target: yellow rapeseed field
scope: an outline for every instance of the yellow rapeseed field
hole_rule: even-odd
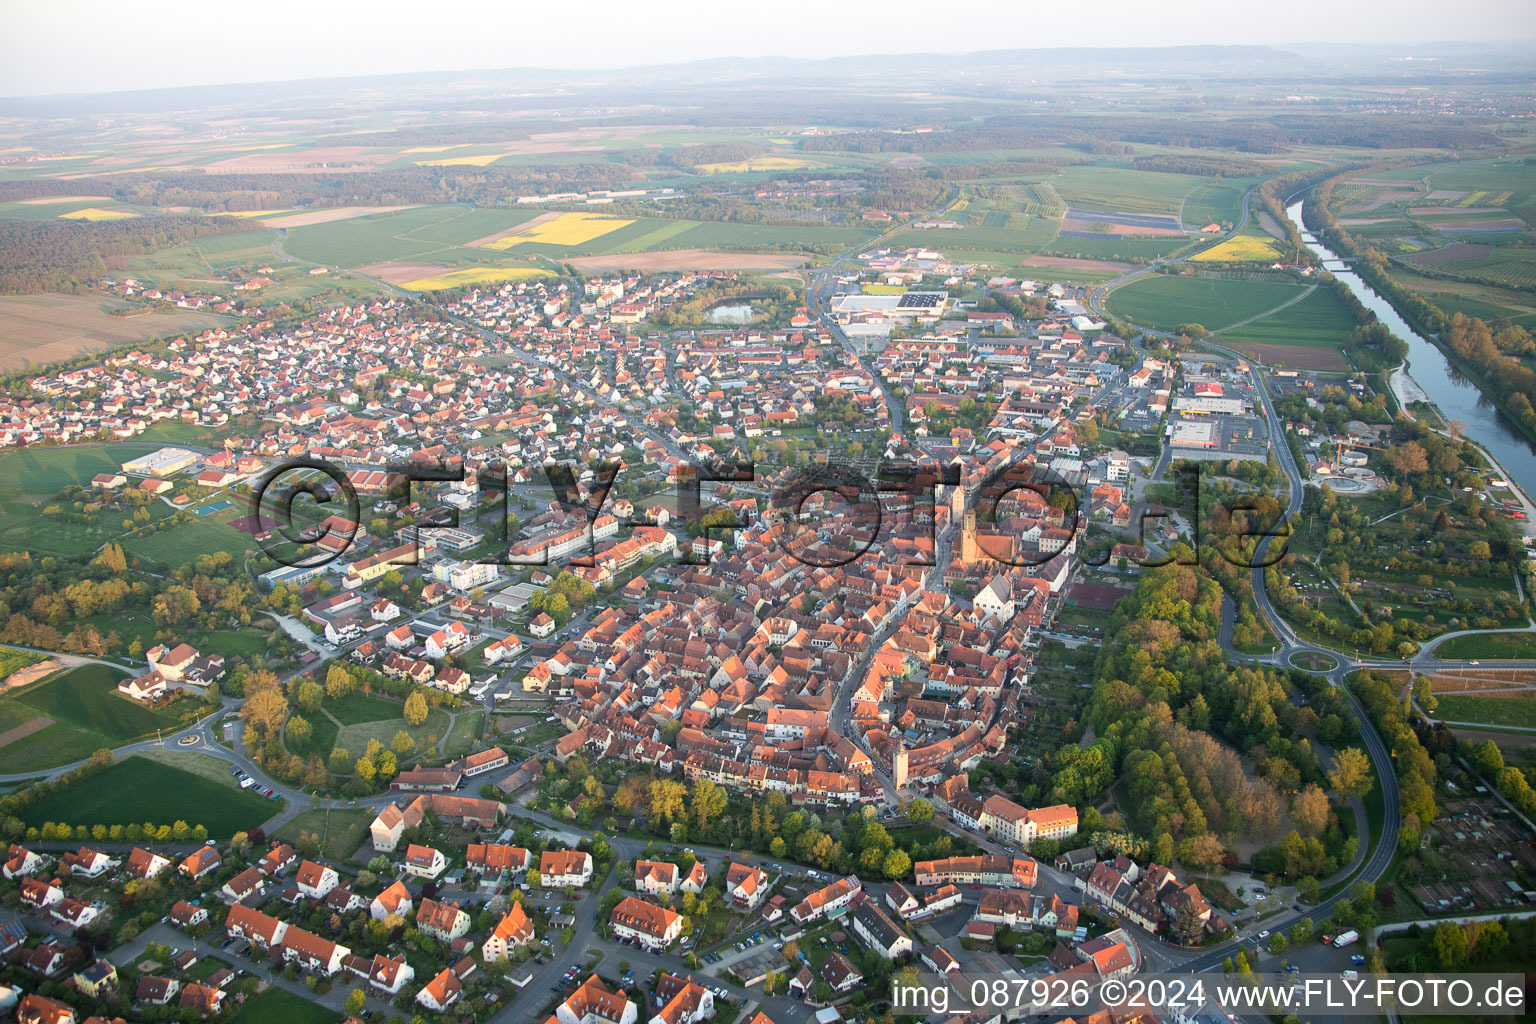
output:
[[[484,247],[492,249],[507,249],[525,243],[534,243],[571,246],[580,245],[627,225],[632,224],[633,220],[580,212],[565,212],[553,219],[489,243]]]
[[[1193,261],[1233,262],[1251,261],[1265,262],[1274,260],[1280,254],[1269,241],[1255,236],[1239,235],[1189,258]]]
[[[524,267],[477,267],[445,272],[441,274],[408,282],[401,286],[409,290],[424,291],[453,288],[467,285],[520,280],[548,276],[546,271]]]
[[[485,166],[507,154],[501,153],[493,153],[489,154],[474,154],[429,160],[413,161],[418,166],[443,166],[460,165]]]
[[[125,210],[111,210],[94,207],[88,207],[79,210],[58,215],[64,219],[77,219],[91,221],[104,221],[130,218],[139,216],[136,212]]]

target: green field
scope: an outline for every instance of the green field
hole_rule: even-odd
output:
[[[43,798],[26,811],[25,820],[30,827],[50,821],[85,825],[145,823],[170,824],[179,819],[192,825],[203,824],[212,838],[227,838],[235,832],[257,827],[280,811],[282,804],[238,787],[231,778],[213,778],[143,757],[131,757],[84,781]]]
[[[343,725],[350,725],[383,720],[393,721],[401,718],[403,711],[403,703],[385,698],[357,692],[353,692],[337,700],[326,699],[323,707]]]
[[[0,680],[4,680],[17,671],[30,665],[35,664],[44,660],[44,656],[24,651],[0,650]]]
[[[10,773],[63,764],[89,757],[94,751],[155,734],[156,729],[173,730],[178,726],[179,712],[155,712],[116,693],[115,686],[127,673],[107,665],[90,664],[52,674],[41,681],[0,696],[0,733],[18,730],[0,750],[0,772]]]
[[[1438,707],[1434,716],[1440,720],[1463,722],[1479,722],[1498,725],[1536,728],[1536,700],[1516,698],[1499,698],[1448,694],[1437,695]]]
[[[318,809],[303,812],[285,824],[273,834],[273,839],[295,844],[303,833],[313,834],[320,840],[322,856],[337,861],[344,861],[354,853],[367,835],[375,813],[371,808],[352,809]]]
[[[1465,190],[1508,190],[1517,192],[1530,192],[1536,184],[1536,173],[1523,156],[1515,157],[1463,161],[1406,167],[1382,172],[1373,172],[1364,176],[1371,179],[1419,183],[1428,175],[1433,188]]]
[[[155,445],[129,444],[121,445],[89,445],[21,450],[0,457],[0,550],[71,556],[87,555],[106,541],[120,537],[122,515],[108,513],[92,524],[61,522],[41,515],[53,496],[68,485],[87,485],[95,474],[118,470],[122,462],[154,450]]]
[[[1058,193],[1069,205],[1082,209],[1149,214],[1178,214],[1184,198],[1199,186],[1207,184],[1209,179],[1193,175],[1175,174],[1087,164],[1070,166],[1052,183]]]
[[[1197,229],[1213,222],[1234,226],[1241,216],[1243,194],[1247,188],[1243,182],[1222,180],[1208,182],[1197,186],[1184,203],[1183,220],[1186,225]]]
[[[1171,330],[1184,323],[1199,324],[1212,331],[1224,329],[1251,317],[1262,314],[1299,294],[1302,286],[1290,282],[1236,280],[1155,275],[1134,281],[1111,292],[1107,300],[1110,311],[1139,325]]]
[[[282,989],[269,987],[243,1004],[235,1014],[229,1018],[227,1024],[334,1024],[341,1016],[319,1004],[292,994]]]
[[[1192,244],[1192,240],[1181,236],[1156,236],[1150,237],[1106,238],[1058,237],[1042,250],[1044,254],[1092,259],[1116,260],[1153,259],[1169,255]]]
[[[1390,268],[1393,278],[1424,297],[1448,315],[1458,312],[1490,322],[1505,318],[1529,328],[1536,320],[1536,300],[1526,293],[1484,285],[1436,278],[1404,270],[1401,265],[1395,264]]]
[[[1459,659],[1502,659],[1521,660],[1536,659],[1536,634],[1526,633],[1475,633],[1448,639],[1435,648],[1435,655],[1442,658]]]
[[[1223,335],[1223,343],[1232,345],[1257,344],[1334,347],[1340,346],[1356,326],[1353,315],[1331,288],[1319,287],[1299,301],[1269,316],[1243,326]]]
[[[1009,219],[1009,227],[966,227],[954,229],[909,230],[901,233],[892,240],[894,245],[931,247],[942,251],[988,251],[1028,255],[1036,253],[1051,244],[1059,227],[1059,222],[1050,218],[1015,216]]]
[[[411,726],[402,718],[403,705],[395,705],[395,715],[389,718],[373,719],[347,724],[338,730],[335,745],[344,748],[355,757],[362,754],[371,738],[388,747],[396,733],[403,729],[414,739],[417,745],[413,757],[424,752],[424,746],[429,738],[443,739],[449,730],[450,720],[448,713],[439,709],[433,709],[421,726]]]

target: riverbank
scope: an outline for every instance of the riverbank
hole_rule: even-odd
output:
[[[1309,250],[1384,326],[1408,345],[1408,356],[1389,376],[1388,385],[1399,406],[1412,416],[1411,403],[1420,402],[1435,410],[1442,424],[1426,424],[1443,435],[1449,431],[1443,426],[1458,421],[1462,424],[1461,436],[1480,451],[1495,475],[1507,483],[1509,491],[1526,511],[1518,530],[1527,537],[1536,537],[1536,505],[1531,496],[1536,490],[1536,448],[1515,423],[1509,421],[1445,349],[1413,327],[1399,310],[1304,226],[1301,201],[1286,206],[1287,217],[1297,229]]]
[[[1406,361],[1393,370],[1389,378],[1389,385],[1403,413],[1418,420],[1440,435],[1449,437],[1451,432],[1443,425],[1450,422],[1444,413],[1412,377]],[[1462,438],[1481,453],[1498,478],[1505,481],[1511,494],[1521,504],[1526,517],[1518,523],[1518,530],[1524,537],[1536,539],[1536,504],[1528,493],[1513,479],[1495,457],[1481,444],[1469,438]],[[1415,415],[1411,403],[1422,403],[1430,408],[1439,422],[1430,422]]]

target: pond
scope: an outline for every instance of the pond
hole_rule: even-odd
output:
[[[722,323],[745,323],[751,321],[754,317],[754,312],[748,303],[743,302],[739,303],[723,304],[715,307],[708,313],[708,318],[711,322]]]

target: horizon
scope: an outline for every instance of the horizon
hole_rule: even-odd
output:
[[[0,98],[17,99],[412,75],[517,71],[582,73],[679,66],[714,60],[854,60],[922,53],[950,57],[999,51],[1051,49],[1034,24],[1018,17],[1016,8],[988,1],[975,11],[970,23],[988,26],[988,34],[957,32],[916,44],[907,25],[928,13],[909,3],[874,20],[850,11],[820,10],[800,0],[763,25],[691,0],[666,18],[606,24],[603,17],[618,5],[599,2],[590,32],[573,31],[560,12],[515,12],[483,3],[434,33],[398,32],[416,13],[397,0],[365,7],[348,1],[316,9],[281,0],[251,24],[244,11],[213,12],[178,0],[157,5],[162,13],[143,22],[125,24],[99,20],[89,0],[66,0],[58,4],[12,12],[4,70],[0,70]],[[1067,39],[1062,49],[1157,49],[1186,46],[1418,48],[1495,45],[1501,50],[1522,45],[1508,33],[1479,38],[1475,32],[1451,43],[1436,37],[1429,0],[1394,7],[1389,25],[1371,7],[1343,11],[1309,0],[1297,14],[1324,17],[1330,32],[1318,32],[1319,41],[1259,42],[1262,20],[1242,17],[1214,24],[1189,0],[1149,10],[1117,0],[1101,0],[1076,16],[1099,21],[1090,40]],[[1459,25],[1521,25],[1522,35],[1536,35],[1527,9],[1513,0],[1474,0],[1462,10]],[[175,61],[155,61],[147,68],[133,56],[165,47],[167,25],[197,25],[195,41],[219,44],[208,48],[182,48]],[[537,56],[523,60],[524,36],[537,36]],[[470,23],[484,28],[470,35],[449,31]],[[732,52],[719,52],[722,40],[742,43]],[[975,37],[988,45],[961,45]]]

